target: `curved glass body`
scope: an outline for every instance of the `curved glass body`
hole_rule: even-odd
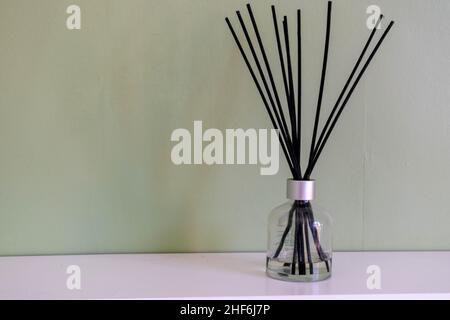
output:
[[[331,276],[332,258],[332,241],[331,218],[321,207],[310,201],[304,201],[297,200],[293,201],[289,201],[273,209],[269,217],[268,246],[266,269],[267,275],[276,279],[292,281],[316,281],[323,280]]]

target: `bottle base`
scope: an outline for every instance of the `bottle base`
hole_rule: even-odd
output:
[[[293,263],[281,261],[279,259],[275,259],[267,257],[266,268],[266,272],[267,276],[274,279],[295,282],[312,282],[321,281],[327,279],[331,276],[331,268],[332,260],[331,258],[324,261],[320,261],[312,262],[311,264],[307,263],[301,264],[300,269],[298,264],[295,265],[293,271],[292,264]]]

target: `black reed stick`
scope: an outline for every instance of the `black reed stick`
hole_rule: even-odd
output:
[[[300,262],[299,245],[299,240],[298,242],[299,236],[299,232],[298,223],[299,225],[298,208],[294,205],[293,204],[294,212],[295,221],[294,236],[294,246],[292,259],[291,268],[291,274],[295,275],[296,273],[296,261],[298,258],[299,262],[298,265],[299,271],[301,266]]]
[[[301,48],[301,11],[297,9],[297,33],[298,59],[297,64],[298,68],[297,95],[298,93],[297,102],[297,135],[298,147],[297,145],[299,164],[299,171],[300,177],[302,176],[301,172],[301,132],[302,128],[301,123],[301,98],[302,78],[301,74],[302,70],[301,59],[302,61]]]
[[[225,20],[235,41],[249,71],[253,80],[262,99],[267,112],[274,128],[279,129],[276,123],[264,94],[251,65],[235,32],[228,18],[225,19]],[[288,163],[289,168],[293,176],[297,176],[293,166],[292,160],[289,155],[283,140],[279,134],[279,140],[284,154]]]
[[[304,223],[305,243],[305,245],[307,253],[307,259],[308,261],[310,274],[312,274],[314,273],[314,269],[312,261],[311,253],[310,249],[309,238],[307,214],[305,211],[306,210],[302,210],[303,219]]]
[[[303,275],[306,273],[305,270],[305,263],[304,259],[305,255],[305,250],[304,246],[305,244],[304,240],[303,227],[303,221],[302,214],[301,214],[299,206],[297,206],[297,221],[296,228],[298,231],[298,237],[296,238],[298,250],[299,259],[299,274]]]
[[[340,116],[358,83],[371,61],[374,56],[382,43],[389,32],[394,23],[395,22],[391,21],[373,50],[367,60],[349,91],[333,121],[317,153],[307,173],[308,177],[312,172],[316,163],[322,152],[324,147],[326,144],[330,135],[334,128]]]
[[[280,66],[282,71],[282,75],[283,81],[286,97],[287,104],[289,107],[290,101],[289,87],[288,86],[286,73],[285,66],[282,49],[279,31],[278,26],[277,16],[276,13],[275,6],[272,5],[271,8],[275,33],[277,45],[279,58],[280,62]]]
[[[327,21],[325,43],[322,70],[318,99],[315,117],[314,126],[310,148],[310,153],[308,165],[311,164],[314,159],[314,152],[316,140],[317,131],[319,122],[324,86],[325,79],[327,66],[328,53],[330,30],[331,18],[331,14],[332,6],[331,1],[328,1],[327,14]]]
[[[321,144],[328,128],[335,113],[336,112],[340,102],[352,79],[359,66],[366,51],[370,44],[383,17],[381,14],[367,41],[356,63],[351,72],[349,77],[346,82],[327,120],[322,130],[314,151],[314,154],[317,154],[318,148]]]
[[[284,16],[283,23],[284,36],[285,40],[285,45],[287,64],[288,79],[289,91],[289,102],[288,104],[289,108],[289,112],[291,124],[291,130],[293,139],[293,146],[296,151],[297,149],[297,135],[296,120],[295,103],[293,83],[292,67],[290,53],[289,36],[287,16]],[[299,162],[297,164],[297,169],[298,171]]]

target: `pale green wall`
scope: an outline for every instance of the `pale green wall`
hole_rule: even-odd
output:
[[[193,120],[203,120],[205,126],[220,128],[267,128],[269,124],[258,95],[227,29],[223,18],[240,8],[245,11],[245,1],[177,0],[91,0],[87,1],[27,0],[0,0],[0,255],[16,254],[264,250],[267,215],[270,209],[284,200],[285,180],[289,173],[284,163],[277,177],[261,177],[257,166],[175,166],[170,162],[171,130],[182,127],[192,129]],[[326,111],[336,98],[369,32],[365,25],[367,4],[377,3],[396,24],[354,95],[317,169],[318,197],[321,203],[333,213],[335,224],[335,248],[348,250],[373,249],[450,249],[450,204],[448,200],[450,185],[450,71],[450,2],[446,0],[358,1],[334,1],[332,36],[324,107]],[[304,107],[312,110],[317,98],[325,24],[326,1],[277,1],[279,13],[288,11],[293,22],[296,7],[302,7],[304,16]],[[276,1],[253,1],[255,13],[265,40],[274,44],[269,4]],[[65,26],[66,7],[74,2],[82,8],[82,31],[68,31]],[[275,64],[275,46],[270,46],[269,53]],[[313,114],[309,110],[303,117],[312,121]]]

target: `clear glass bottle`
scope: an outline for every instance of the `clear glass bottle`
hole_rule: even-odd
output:
[[[282,280],[310,282],[323,280],[331,276],[332,260],[332,222],[330,217],[321,207],[316,205],[314,201],[315,182],[311,180],[295,180],[289,179],[287,183],[287,197],[289,201],[273,209],[269,217],[268,244],[266,267],[266,272],[269,277]]]

